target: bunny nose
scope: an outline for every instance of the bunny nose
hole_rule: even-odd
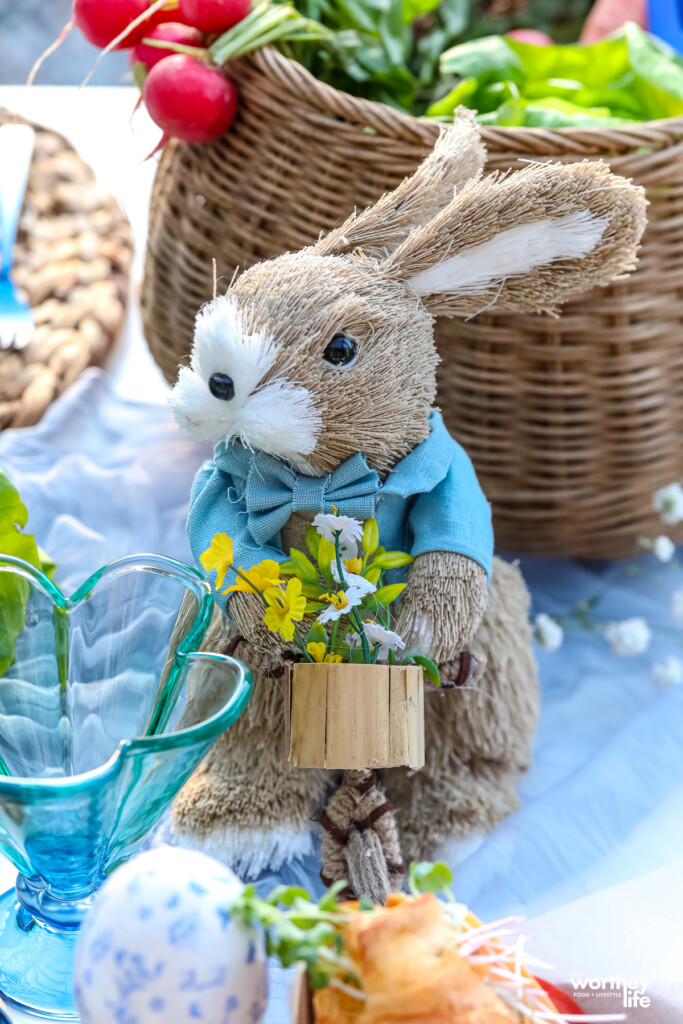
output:
[[[208,382],[209,389],[212,395],[218,399],[229,401],[234,398],[235,390],[234,383],[231,377],[223,373],[218,372],[211,375]]]

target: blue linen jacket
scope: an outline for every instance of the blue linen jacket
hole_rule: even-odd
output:
[[[490,576],[493,542],[490,507],[480,487],[472,463],[462,447],[448,434],[440,413],[434,410],[429,417],[430,436],[399,462],[382,483],[375,471],[369,468],[364,455],[358,453],[324,478],[301,476],[279,460],[265,453],[250,451],[235,439],[217,444],[213,459],[205,462],[196,475],[191,494],[188,527],[190,544],[197,563],[216,533],[226,533],[233,538],[235,566],[248,568],[264,559],[287,560],[279,533],[294,512],[332,512],[333,504],[341,514],[366,519],[374,515],[377,519],[381,544],[388,550],[404,550],[415,556],[431,551],[450,551],[473,558]],[[236,582],[234,572],[228,572],[222,590]],[[216,594],[216,599],[224,610],[227,597]]]

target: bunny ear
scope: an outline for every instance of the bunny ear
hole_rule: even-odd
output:
[[[441,133],[433,149],[413,175],[405,179],[393,192],[385,194],[377,203],[359,213],[352,214],[341,226],[322,238],[313,249],[319,255],[339,255],[361,247],[367,255],[382,257],[397,247],[408,235],[412,229],[429,221],[452,200],[456,190],[481,171],[485,160],[485,152],[473,113],[463,108],[458,109],[453,125]]]
[[[486,309],[553,312],[555,306],[572,296],[634,268],[638,244],[646,223],[644,191],[626,179],[612,174],[604,163],[585,161],[569,165],[533,164],[517,172],[493,175],[469,182],[457,196],[427,224],[415,230],[380,266],[381,273],[407,282],[433,314],[471,316]]]

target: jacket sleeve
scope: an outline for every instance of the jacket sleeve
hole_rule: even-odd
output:
[[[478,482],[474,468],[463,448],[451,439],[451,460],[448,472],[433,490],[417,495],[412,505],[408,519],[409,536],[411,541],[411,554],[415,557],[429,551],[449,551],[464,555],[479,563],[490,578],[493,549],[493,535],[490,506]]]
[[[200,556],[210,546],[213,536],[218,533],[226,533],[233,539],[234,566],[247,569],[266,558],[281,562],[286,560],[278,533],[265,545],[256,544],[248,530],[244,499],[237,496],[230,476],[216,466],[212,459],[204,463],[196,475],[191,492],[187,529],[191,549],[197,565],[211,583],[215,599],[223,611],[226,611],[227,596],[216,592],[215,585],[216,575],[213,569],[207,575],[201,565]],[[236,575],[232,570],[227,573],[221,591],[235,583]]]

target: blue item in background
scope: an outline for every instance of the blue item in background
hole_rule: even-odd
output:
[[[683,0],[650,0],[649,9],[649,30],[656,36],[663,40],[679,52],[683,54]]]

